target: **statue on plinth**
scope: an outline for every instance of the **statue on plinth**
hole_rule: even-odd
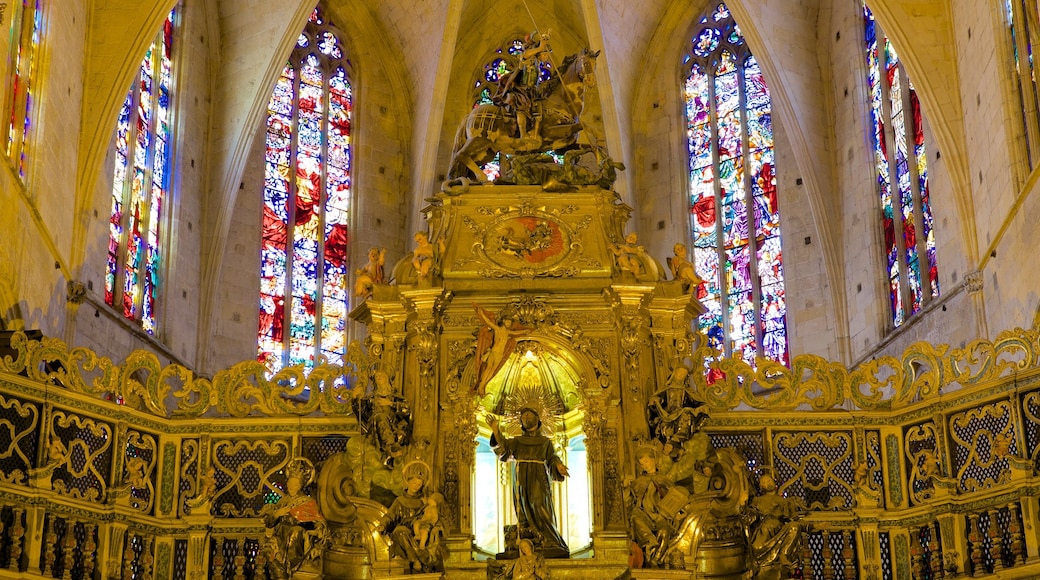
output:
[[[673,276],[673,280],[680,281],[684,292],[691,292],[704,281],[697,274],[694,266],[689,260],[687,256],[687,249],[685,245],[681,243],[676,243],[673,248],[673,257],[668,258],[667,261]]]
[[[447,183],[471,181],[485,183],[489,180],[480,167],[499,154],[511,155],[570,150],[576,146],[579,134],[585,127],[581,120],[584,105],[585,91],[595,85],[595,65],[599,52],[586,49],[565,58],[545,79],[541,78],[541,62],[547,60],[549,46],[547,34],[526,42],[518,68],[504,77],[492,103],[479,104],[464,118],[456,134]]]
[[[365,300],[372,295],[375,284],[382,284],[386,283],[384,270],[385,256],[385,248],[382,249],[373,247],[368,252],[368,263],[364,266],[355,270],[356,277],[354,290],[355,296],[361,300]]]
[[[569,558],[569,550],[565,541],[557,528],[552,495],[551,481],[563,481],[569,474],[568,469],[556,454],[551,440],[541,433],[542,422],[537,411],[529,406],[519,410],[522,435],[515,437],[503,437],[497,417],[487,415],[487,422],[492,431],[490,444],[501,460],[514,462],[511,481],[518,526],[519,538],[531,540],[535,549],[546,558]],[[501,557],[507,558],[516,554],[507,554]]]

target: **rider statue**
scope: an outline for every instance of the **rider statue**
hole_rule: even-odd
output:
[[[539,130],[540,117],[534,112],[534,102],[540,98],[536,93],[543,63],[549,62],[550,45],[548,32],[540,35],[536,30],[525,38],[516,69],[501,79],[500,87],[492,99],[495,103],[515,112],[521,140],[526,146],[535,147],[541,142]],[[534,125],[530,131],[528,124],[533,119]]]

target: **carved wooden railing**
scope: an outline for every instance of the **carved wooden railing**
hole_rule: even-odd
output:
[[[248,360],[205,380],[174,364],[163,368],[152,354],[135,353],[119,366],[83,348],[67,348],[57,340],[32,341],[15,335],[15,354],[0,360],[0,577],[109,578],[253,578],[258,568],[257,547],[264,533],[257,514],[284,482],[283,466],[296,454],[319,465],[359,432],[350,411],[351,385],[367,383],[370,362],[356,343],[342,366],[321,365],[309,373],[289,368],[268,379],[261,365]],[[1017,577],[1040,576],[1040,480],[1033,467],[1040,452],[1040,347],[1037,329],[1004,332],[994,341],[977,341],[961,349],[917,344],[899,358],[881,358],[851,371],[814,356],[795,357],[790,369],[762,363],[756,371],[736,359],[709,362],[714,382],[697,376],[695,387],[713,411],[705,427],[716,446],[740,448],[754,473],[772,472],[782,492],[801,502],[808,514],[802,569],[804,578],[910,579],[996,576],[1012,567]],[[198,504],[207,477],[212,479],[209,502]],[[710,361],[710,352],[700,352],[696,362]]]

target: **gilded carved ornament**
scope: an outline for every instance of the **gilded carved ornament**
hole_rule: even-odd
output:
[[[351,377],[346,383],[367,384],[371,365],[367,351],[355,340],[348,347],[344,367],[322,362],[306,373],[302,366],[287,367],[268,378],[266,367],[257,361],[244,361],[216,373],[212,379],[194,376],[190,370],[178,364],[162,365],[153,353],[135,350],[119,365],[85,347],[68,348],[62,340],[48,337],[30,341],[21,330],[13,334],[11,346],[18,356],[5,356],[0,362],[0,372],[25,375],[39,383],[60,385],[74,392],[93,395],[114,405],[118,403],[162,417],[194,418],[206,415],[229,416],[305,416],[316,412],[350,414],[351,393],[340,378]],[[881,410],[938,396],[940,388],[954,383],[966,388],[1040,365],[1040,329],[1016,329],[1000,333],[994,340],[978,339],[961,348],[923,343],[912,344],[899,358],[888,356],[865,362],[853,370],[815,355],[795,355],[789,368],[761,358],[755,370],[738,358],[715,358],[718,352],[704,346],[693,353],[692,368],[699,368],[707,361],[725,375],[708,386],[703,373],[693,373],[694,388],[711,409],[728,409],[744,406],[754,409],[780,411],[804,408],[819,410],[846,408]],[[560,337],[573,336],[578,349],[604,365],[596,374],[608,384],[606,363],[595,342],[583,343],[580,330],[560,323]]]

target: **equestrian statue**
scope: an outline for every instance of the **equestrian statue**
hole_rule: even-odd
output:
[[[491,103],[479,104],[467,114],[456,133],[448,176],[449,183],[471,181],[485,184],[489,181],[481,166],[493,160],[497,154],[520,157],[552,151],[559,153],[579,149],[578,137],[584,126],[581,119],[586,90],[595,86],[595,65],[599,52],[586,49],[564,58],[557,70],[545,64],[549,57],[548,35],[531,34],[525,43],[516,68],[501,78]],[[592,137],[584,152],[594,152],[600,164],[603,156]],[[503,174],[509,160],[503,159]]]

